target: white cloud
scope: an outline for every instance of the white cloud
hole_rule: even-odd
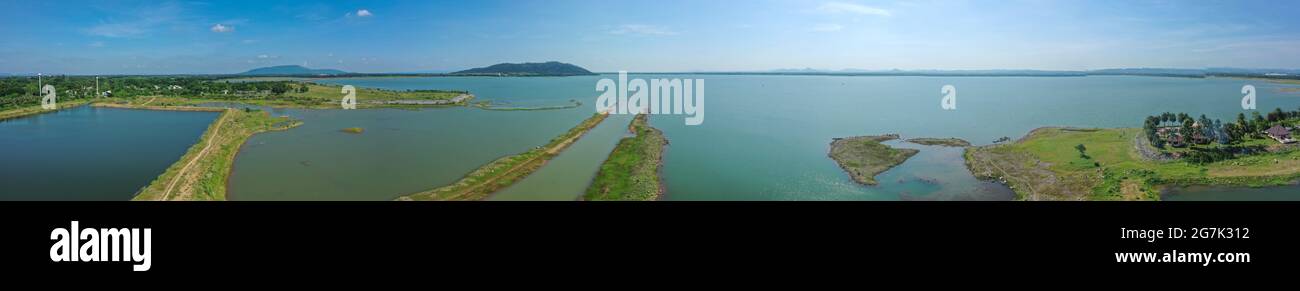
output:
[[[892,16],[891,12],[884,9],[857,4],[844,2],[826,2],[817,8],[818,11],[826,13],[837,14],[853,14],[879,16]]]
[[[830,23],[824,24],[818,24],[812,28],[813,31],[822,32],[830,32],[839,31],[844,28],[842,25]]]
[[[374,15],[367,9],[361,9],[356,12],[356,14],[357,16],[362,17],[369,17]]]
[[[228,26],[221,24],[216,24],[209,29],[213,32],[220,33],[225,33],[234,31],[235,28],[232,26]]]
[[[664,27],[658,26],[633,24],[626,24],[628,25],[623,25],[610,31],[608,33],[619,35],[631,34],[648,35],[676,35],[677,33]]]

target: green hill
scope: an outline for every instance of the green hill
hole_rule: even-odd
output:
[[[314,75],[340,75],[349,74],[348,72],[332,69],[312,69],[296,65],[284,65],[282,66],[277,66],[258,68],[245,72],[239,74],[239,75],[262,76],[291,76]]]
[[[595,74],[581,67],[566,63],[552,61],[543,63],[504,63],[491,66],[460,71],[452,73],[454,75],[487,75],[510,76],[564,76],[587,75],[593,75]]]

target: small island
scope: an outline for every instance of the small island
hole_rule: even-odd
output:
[[[350,128],[345,128],[341,130],[343,132],[353,134],[360,134],[364,132],[364,128],[358,127],[348,127]]]
[[[968,147],[972,145],[972,144],[965,140],[957,138],[914,138],[905,140],[908,142],[923,145],[936,146],[963,147]]]
[[[876,136],[861,136],[842,138],[834,138],[832,142],[829,157],[837,162],[839,166],[847,172],[854,181],[867,185],[878,185],[874,176],[902,163],[920,151],[915,149],[897,149],[881,143],[883,142],[898,139],[900,135],[894,134]]]

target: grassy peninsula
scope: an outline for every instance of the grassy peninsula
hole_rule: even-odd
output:
[[[633,119],[628,129],[636,136],[624,138],[617,144],[603,164],[583,198],[592,201],[624,200],[637,201],[650,201],[660,199],[664,191],[659,173],[662,163],[663,150],[668,141],[661,131],[649,125],[648,115],[640,114]]]
[[[565,133],[553,139],[547,144],[519,154],[503,157],[493,161],[479,168],[452,184],[431,190],[399,197],[399,201],[435,201],[458,200],[482,200],[498,190],[503,189],[521,180],[538,169],[605,119],[608,115],[597,113],[581,122]]]
[[[902,163],[920,151],[915,149],[896,149],[881,143],[883,142],[900,138],[896,133],[877,136],[861,136],[842,138],[833,138],[829,155],[841,168],[847,172],[854,181],[868,185],[878,185],[874,176]]]
[[[162,174],[138,193],[133,200],[226,200],[226,185],[236,154],[247,139],[253,135],[261,132],[287,129],[300,125],[299,121],[292,120],[287,117],[273,117],[267,112],[249,109],[241,110],[235,109],[201,108],[192,107],[176,109],[189,110],[222,111],[221,115],[205,132],[200,140]],[[116,105],[113,107],[125,107],[125,105]]]
[[[968,148],[965,157],[967,165],[975,176],[1002,182],[1010,186],[1021,200],[1160,200],[1159,188],[1168,185],[1225,185],[1254,187],[1286,184],[1300,177],[1300,151],[1290,146],[1278,146],[1264,152],[1239,155],[1225,160],[1202,162],[1186,159],[1160,160],[1146,158],[1138,150],[1150,150],[1151,145],[1141,142],[1144,137],[1140,128],[1101,129],[1039,128],[1014,143]],[[1250,140],[1243,143],[1259,142]]]

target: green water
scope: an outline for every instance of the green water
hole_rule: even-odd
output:
[[[542,145],[576,125],[594,112],[594,107],[538,111],[490,111],[464,107],[414,110],[400,109],[322,110],[278,109],[273,113],[292,116],[305,122],[302,126],[287,131],[264,133],[250,138],[236,159],[229,187],[229,196],[234,200],[385,200],[450,184],[477,168],[503,156],[517,154]],[[524,106],[568,104],[568,100],[580,98],[593,86],[595,78],[439,78],[366,78],[362,79],[331,79],[321,82],[400,90],[420,89],[470,90],[481,100],[491,100]],[[360,134],[344,133],[341,129],[360,126],[365,131]]]
[[[131,199],[136,192],[147,185],[178,159],[195,143],[218,114],[213,112],[192,112],[136,110],[81,106],[54,112],[0,121],[0,186],[0,200],[27,200],[122,201]]]
[[[508,188],[493,194],[490,200],[531,201],[543,200],[572,201],[582,196],[599,170],[600,166],[622,137],[629,135],[627,129],[632,118],[628,115],[615,115],[608,118],[559,155],[551,160],[541,169]]]
[[[635,75],[631,78],[693,78],[707,81],[704,125],[685,126],[683,116],[655,115],[651,124],[664,130],[671,143],[665,155],[664,178],[669,200],[1005,200],[1013,197],[1004,186],[974,180],[964,166],[960,149],[914,145],[898,142],[890,144],[922,149],[919,155],[880,176],[878,187],[855,184],[825,155],[832,137],[893,133],[911,137],[959,137],[980,145],[1005,136],[1017,139],[1034,128],[1046,126],[1137,127],[1145,116],[1164,111],[1193,113],[1228,120],[1240,112],[1241,85],[1252,84],[1258,88],[1260,110],[1300,107],[1300,95],[1280,92],[1282,85],[1253,80],[1110,76],[1086,77],[873,77],[711,75]],[[254,137],[238,160],[231,188],[234,199],[384,199],[445,184],[494,158],[543,144],[593,112],[596,80],[614,75],[553,78],[514,78],[468,77],[331,79],[319,82],[391,89],[434,89],[469,90],[480,98],[520,106],[557,105],[574,99],[585,103],[580,109],[532,112],[492,112],[467,109],[328,112],[297,129]],[[571,148],[534,176],[500,194],[493,199],[568,199],[589,183],[589,178],[618,135],[594,134],[582,140],[594,145]],[[944,84],[958,88],[957,110],[945,111],[938,106]],[[368,127],[361,136],[343,134],[338,129],[355,126]],[[372,128],[394,127],[403,134],[372,134]],[[1216,195],[1232,195],[1236,189],[1215,189]],[[476,124],[472,129],[448,124]],[[291,114],[310,116],[311,110]]]

